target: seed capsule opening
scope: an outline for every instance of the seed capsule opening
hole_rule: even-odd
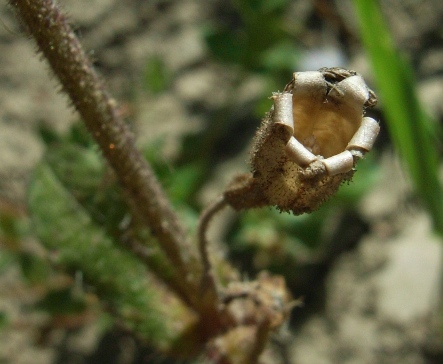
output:
[[[313,72],[302,72],[294,73],[292,82],[287,86],[287,91],[292,92],[293,102],[294,137],[312,153],[325,158],[331,157],[344,151],[361,124],[364,106],[370,98],[370,92],[361,76],[354,73],[345,74],[341,73],[338,75],[330,72],[325,74],[320,71]]]

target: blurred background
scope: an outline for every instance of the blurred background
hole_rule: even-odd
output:
[[[441,326],[441,282],[443,203],[439,177],[441,167],[441,123],[443,119],[443,3],[439,0],[332,1],[320,0],[178,0],[59,0],[85,48],[137,136],[137,143],[153,166],[176,207],[193,232],[199,211],[212,201],[235,174],[246,172],[250,144],[262,117],[271,108],[270,94],[283,89],[294,71],[316,70],[322,67],[342,67],[358,71],[380,98],[377,107],[367,113],[380,122],[381,132],[373,151],[359,164],[355,178],[317,212],[297,217],[268,208],[239,213],[226,210],[215,219],[209,238],[247,278],[265,269],[284,276],[294,297],[304,299],[304,306],[294,309],[289,326],[273,339],[274,356],[265,360],[270,363],[443,363],[443,344]],[[81,289],[81,271],[70,275],[58,271],[48,263],[48,253],[39,240],[28,208],[27,190],[32,181],[32,171],[53,143],[88,145],[76,115],[43,61],[35,53],[35,47],[5,3],[0,10],[0,363],[173,363],[120,328],[98,309],[96,294],[78,295],[75,290]],[[68,168],[60,171],[97,191],[104,187]],[[53,156],[54,166],[65,163],[60,156]]]

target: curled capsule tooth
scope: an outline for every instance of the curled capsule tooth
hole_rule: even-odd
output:
[[[360,127],[354,135],[348,144],[346,150],[355,149],[362,149],[367,152],[371,150],[374,144],[380,130],[380,127],[377,121],[372,118],[368,117],[364,117]]]
[[[292,94],[288,93],[276,93],[271,97],[274,101],[274,111],[273,118],[275,123],[284,125],[292,135],[294,126],[292,100]]]
[[[315,155],[305,148],[303,144],[302,144],[296,139],[292,136],[286,146],[286,151],[289,158],[302,167],[308,166],[310,163],[314,162],[317,158]]]
[[[348,151],[344,151],[344,152],[320,161],[325,165],[327,171],[330,176],[335,176],[335,175],[348,172],[352,170],[354,162],[352,154]]]
[[[357,74],[349,77],[343,80],[336,84],[330,94],[335,90],[344,103],[358,110],[359,113],[361,113],[363,107],[369,98],[370,97],[369,90],[365,82],[361,76]]]

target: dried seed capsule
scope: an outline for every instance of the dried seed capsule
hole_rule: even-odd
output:
[[[250,196],[256,196],[258,206],[265,204],[274,205],[283,211],[289,211],[298,214],[315,210],[336,191],[342,182],[350,180],[354,172],[353,168],[356,162],[363,154],[371,149],[379,131],[379,124],[371,118],[363,118],[365,108],[374,106],[376,102],[375,94],[367,87],[362,77],[355,72],[338,68],[325,68],[318,71],[294,73],[292,81],[286,86],[283,93],[273,94],[274,106],[266,116],[257,134],[251,156],[253,174],[247,178],[243,175],[242,186],[229,187],[227,201],[236,208],[248,208],[254,205],[253,201],[244,202]],[[237,195],[242,196],[243,202],[238,204]]]

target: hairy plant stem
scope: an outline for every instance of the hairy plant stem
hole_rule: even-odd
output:
[[[120,183],[127,195],[134,214],[149,227],[183,282],[189,300],[198,306],[198,287],[202,269],[195,250],[190,245],[185,232],[149,165],[136,148],[133,136],[119,114],[116,101],[110,97],[101,81],[64,16],[52,0],[20,0],[10,1],[30,34],[34,37],[39,49],[47,60],[87,127],[100,147],[104,156],[115,171]]]
[[[208,230],[209,224],[214,216],[225,207],[229,205],[228,204],[223,194],[206,207],[200,216],[197,229],[199,253],[203,266],[203,272],[200,287],[200,293],[202,300],[207,308],[209,313],[216,321],[220,320],[218,307],[219,303],[219,287],[218,289],[215,276],[210,259],[208,248],[209,243],[206,236]]]
[[[208,275],[211,269],[211,265],[209,256],[208,247],[209,244],[207,240],[206,234],[210,223],[213,217],[224,208],[229,205],[223,194],[210,204],[210,205],[206,207],[199,218],[197,232],[198,230],[198,239],[200,256],[203,266],[203,276]]]

